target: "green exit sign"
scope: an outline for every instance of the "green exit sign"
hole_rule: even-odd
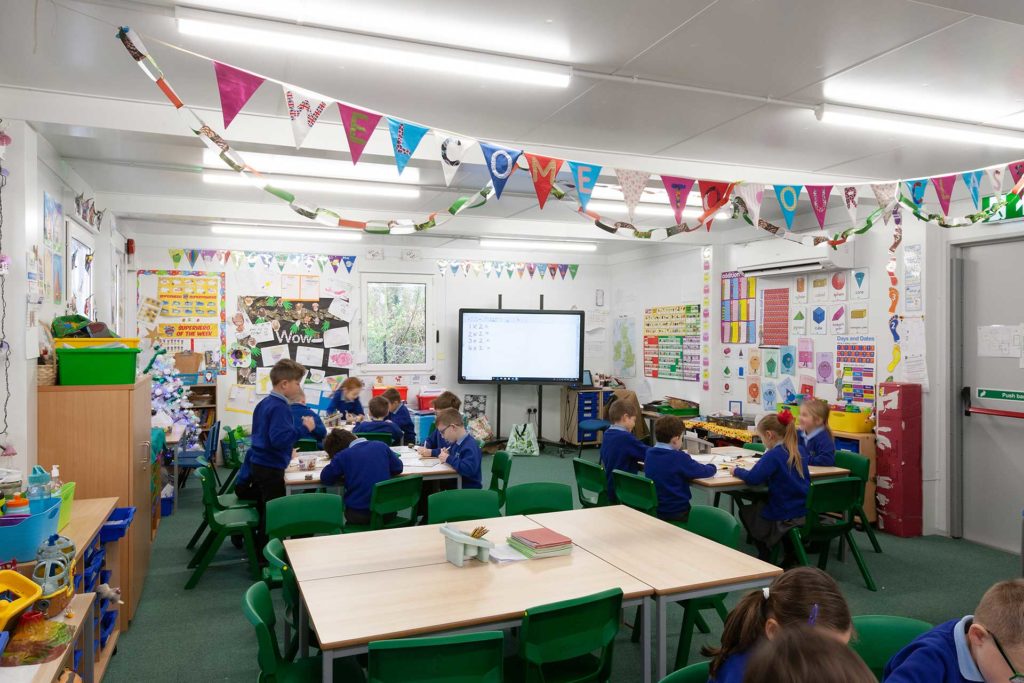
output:
[[[1019,196],[1011,194],[1006,195],[990,195],[981,197],[981,209],[986,209],[994,203],[1001,201],[1005,196],[1007,199],[1007,204],[989,218],[983,222],[996,222],[1006,220],[1011,220],[1024,218],[1024,208]]]
[[[975,391],[978,399],[987,399],[1002,400],[1024,402],[1024,391],[983,388],[979,388]]]

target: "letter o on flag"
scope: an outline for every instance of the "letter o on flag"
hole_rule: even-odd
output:
[[[492,175],[499,179],[505,179],[510,176],[514,169],[511,155],[506,150],[498,149],[492,155],[490,161],[490,168]],[[502,166],[499,162],[500,158],[503,162],[503,168],[499,168]]]
[[[798,198],[796,188],[792,186],[787,186],[781,189],[778,199],[783,209],[787,211],[793,211],[797,208]]]

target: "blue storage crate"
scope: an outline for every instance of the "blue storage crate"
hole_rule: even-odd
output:
[[[133,505],[132,507],[125,507],[115,508],[108,519],[103,525],[100,532],[100,539],[101,543],[107,543],[116,541],[122,538],[126,533],[129,526],[135,515],[136,509]]]
[[[2,558],[5,562],[14,559],[20,562],[34,561],[39,547],[49,536],[57,533],[61,499],[58,497],[49,499],[49,506],[40,513],[25,515],[8,515],[0,517],[0,545]]]
[[[834,440],[836,450],[847,450],[856,453],[860,453],[860,441],[855,439],[849,439],[841,437],[835,437]]]
[[[174,502],[174,496],[170,496],[168,497],[161,497],[161,501],[160,516],[163,518],[169,517],[173,514]]]
[[[100,647],[104,648],[117,622],[117,614],[116,610],[111,612],[107,612],[101,619],[99,633]]]
[[[112,570],[107,570],[105,569],[100,571],[100,583],[109,584],[112,574]]]

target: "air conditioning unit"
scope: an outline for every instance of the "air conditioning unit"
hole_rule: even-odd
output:
[[[836,250],[824,244],[814,247],[778,239],[748,243],[737,256],[737,270],[748,276],[766,277],[849,269],[854,266],[852,246],[848,244],[840,245]]]

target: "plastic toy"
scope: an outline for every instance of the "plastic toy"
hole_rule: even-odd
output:
[[[0,574],[0,631],[5,630],[10,623],[36,601],[43,594],[40,586],[28,578],[17,572],[10,570],[2,570]]]

